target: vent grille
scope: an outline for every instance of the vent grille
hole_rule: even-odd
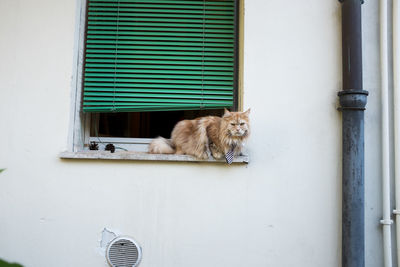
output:
[[[137,266],[141,258],[141,252],[140,248],[135,241],[130,238],[124,237],[118,237],[111,241],[107,250],[107,259],[111,267],[133,267]]]

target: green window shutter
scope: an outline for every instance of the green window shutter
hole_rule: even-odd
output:
[[[235,55],[236,43],[235,0],[218,0],[212,1],[192,0],[88,0],[88,7],[83,88],[83,111],[88,112],[120,112],[211,109],[234,106],[236,67]]]

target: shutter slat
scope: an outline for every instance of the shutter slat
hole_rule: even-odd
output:
[[[233,76],[206,76],[201,73],[198,75],[163,75],[145,74],[141,74],[109,73],[87,73],[86,77],[110,77],[131,78],[140,78],[161,79],[184,79],[205,80],[224,80],[233,81]]]
[[[229,24],[208,24],[204,25],[200,22],[201,23],[170,23],[166,22],[162,23],[154,22],[131,22],[117,21],[119,22],[113,21],[108,21],[93,20],[88,22],[88,25],[90,25],[90,27],[98,26],[115,27],[116,25],[121,26],[142,27],[168,27],[173,28],[171,27],[184,28],[201,28],[202,30],[203,26],[206,30],[215,28],[222,29],[234,29],[234,26]]]
[[[225,34],[219,33],[221,34],[213,33],[201,33],[179,32],[163,32],[159,31],[157,32],[153,31],[149,32],[143,31],[144,32],[134,31],[112,31],[92,30],[88,30],[87,32],[89,36],[98,35],[102,36],[103,35],[111,35],[115,38],[116,35],[118,35],[118,39],[121,35],[128,36],[142,36],[146,38],[148,36],[175,36],[190,37],[203,38],[204,35],[207,38],[233,38],[233,34]]]
[[[204,25],[201,23],[172,23],[166,22],[162,23],[156,22],[139,22],[131,21],[133,22],[116,21],[112,21],[108,20],[104,21],[97,20],[93,20],[88,22],[88,28],[91,29],[95,27],[116,27],[118,24],[118,27],[152,27],[171,28],[192,28],[209,30],[214,29],[227,29],[234,30],[234,25],[226,24],[208,24]],[[105,29],[110,29],[108,28],[102,28]]]
[[[192,94],[199,95],[203,94],[222,95],[232,95],[232,91],[230,90],[202,90],[174,89],[170,89],[138,88],[130,88],[110,87],[86,87],[85,93],[88,92],[94,93],[111,92],[137,93],[165,93],[188,94]]]
[[[121,105],[131,105],[131,103],[139,102],[156,103],[198,103],[202,102],[210,104],[215,103],[227,103],[231,102],[229,100],[221,99],[204,99],[200,100],[196,99],[187,99],[173,98],[171,99],[167,98],[163,99],[159,98],[132,98],[128,97],[124,98],[118,97],[84,97],[84,102],[87,101],[97,101],[93,103],[104,101],[103,103],[106,104],[110,105],[115,103],[116,106]]]
[[[159,3],[163,4],[167,3],[174,4],[188,4],[199,5],[203,5],[203,1],[195,1],[177,0],[173,1],[167,0],[136,0],[138,1],[132,0],[92,0],[89,2],[98,3],[119,3],[117,2],[124,3]],[[233,6],[233,1],[206,1],[207,6],[208,5],[214,5],[218,6],[223,5]]]
[[[144,16],[156,16],[160,14],[169,13],[174,14],[174,16],[178,16],[181,14],[195,14],[195,16],[201,16],[205,15],[206,17],[215,18],[210,16],[216,15],[221,16],[233,16],[233,8],[228,9],[228,12],[224,9],[216,10],[215,8],[211,10],[207,8],[205,10],[200,6],[196,9],[189,8],[185,9],[174,8],[171,6],[165,5],[166,8],[156,8],[161,6],[152,6],[155,8],[145,8],[141,5],[137,5],[137,8],[132,8],[126,5],[121,5],[118,7],[110,7],[112,6],[104,7],[94,7],[90,5],[88,10],[95,13],[89,13],[93,15],[97,12],[102,14],[110,12],[114,15],[121,15],[121,12],[131,12],[123,15],[128,16],[135,16],[135,14],[140,14]]]
[[[123,59],[116,59],[92,58],[88,58],[87,57],[86,62],[91,63],[121,63],[130,64],[128,63],[137,64],[157,64],[162,65],[160,64],[166,65],[170,64],[181,65],[191,65],[204,66],[202,65],[211,66],[233,66],[233,62],[225,62],[209,61],[203,62],[199,60],[200,61],[192,61],[184,60],[178,61],[179,60],[174,61],[170,60],[163,59],[165,60],[145,60]]]
[[[204,39],[206,38],[190,37],[167,37],[159,36],[155,37],[151,36],[131,36],[119,35],[117,40],[143,40],[150,41],[148,40],[163,41],[171,41],[186,42],[190,42],[194,44],[192,45],[200,46],[207,42],[216,43],[232,43],[234,39],[230,38],[223,39],[221,38],[210,38]],[[88,34],[87,37],[89,39],[111,39],[115,40],[117,36],[109,35],[104,35]],[[211,45],[212,46],[215,44]]]
[[[88,12],[89,16],[100,16],[117,17],[115,16],[122,17],[141,17],[172,18],[197,18],[201,20],[202,16],[194,16],[194,14],[187,14],[187,12],[182,12],[182,14],[164,13],[144,13],[146,12],[141,13],[137,12],[138,13],[118,12],[106,12],[94,11],[90,11]],[[220,19],[225,20],[233,20],[233,16],[231,15],[207,15],[207,19],[210,20],[216,20]]]
[[[143,71],[160,70],[192,70],[217,71],[215,72],[222,71],[228,71],[232,73],[233,71],[233,65],[232,67],[226,66],[206,66],[202,65],[198,66],[188,65],[153,65],[149,64],[145,65],[135,64],[104,64],[90,63],[86,63],[86,67],[93,68],[108,68],[113,71],[115,71],[118,69],[143,69]]]
[[[234,0],[205,1],[183,0],[88,0],[88,19],[87,23],[84,77],[83,110],[87,112],[113,112],[205,109],[229,107],[233,105],[235,35],[234,28]]]
[[[232,103],[226,104],[227,103],[217,104],[213,103],[212,105],[208,105],[203,103],[191,104],[181,104],[177,103],[158,105],[152,105],[140,103],[135,103],[135,105],[129,105],[124,107],[118,106],[118,107],[111,105],[109,106],[102,104],[98,106],[89,106],[85,107],[85,112],[111,112],[109,111],[116,112],[131,112],[154,111],[172,111],[185,110],[183,111],[192,110],[198,110],[199,106],[203,109],[211,109],[224,108],[232,105]]]
[[[120,44],[122,45],[102,44],[88,44],[86,47],[86,51],[90,52],[96,50],[100,50],[104,49],[104,51],[108,51],[123,50],[121,51],[131,50],[135,51],[136,50],[151,50],[160,52],[161,51],[170,50],[175,52],[178,51],[182,51],[215,52],[227,52],[232,53],[233,49],[234,48],[228,48],[206,47],[188,47],[166,46],[140,46],[128,45]]]
[[[149,98],[158,98],[165,99],[163,98],[178,99],[198,99],[200,95],[194,94],[187,95],[183,94],[166,94],[134,93],[110,93],[98,92],[94,93],[90,92],[85,92],[86,100],[91,100],[100,101],[105,99],[109,101],[109,97],[115,97],[115,101],[126,101],[132,99],[142,98],[147,100]],[[203,99],[211,99],[230,100],[232,96],[228,95],[221,95],[203,94]]]
[[[110,49],[106,50],[100,49],[87,49],[86,51],[88,57],[110,57],[110,55],[114,56],[118,58],[138,58],[137,55],[169,55],[174,56],[172,55],[179,56],[198,56],[194,58],[197,59],[198,57],[203,58],[202,56],[209,57],[215,58],[213,57],[228,57],[228,59],[222,59],[222,61],[232,61],[233,53],[226,53],[208,52],[202,53],[204,52],[186,52],[170,51],[138,50],[134,50],[119,48],[118,50],[114,50]],[[123,55],[127,53],[129,55]],[[131,55],[128,57],[126,56]]]
[[[204,6],[202,2],[196,2],[196,4],[191,4],[187,2],[182,2],[178,4],[171,3],[171,1],[165,2],[157,2],[153,1],[149,3],[138,3],[140,2],[132,3],[119,3],[115,2],[111,3],[101,2],[93,2],[93,1],[89,3],[89,7],[117,7],[124,8],[122,7],[139,8],[161,8],[178,9],[176,10],[183,9],[194,9],[203,10]],[[208,9],[219,10],[225,10],[234,11],[234,7],[231,5],[209,5],[205,5],[207,11]]]
[[[193,16],[190,18],[164,18],[156,17],[152,18],[140,17],[119,17],[117,20],[115,17],[111,16],[110,17],[104,16],[89,16],[89,22],[91,21],[95,22],[99,21],[106,22],[141,22],[162,22],[169,23],[196,23],[207,28],[207,26],[203,24],[203,19],[201,18],[193,18]],[[219,19],[217,20],[213,20],[210,26],[215,25],[234,25],[232,21],[228,20]]]
[[[187,61],[191,60],[206,61],[217,61],[232,62],[234,58],[203,56],[205,57],[199,56],[177,56],[173,55],[169,56],[157,55],[132,55],[126,54],[128,55],[122,54],[97,54],[87,53],[86,56],[88,58],[101,58],[103,59],[114,58],[114,61],[117,61],[121,59],[135,59],[164,60],[178,60],[183,61],[181,60]],[[204,62],[199,62],[202,63]]]
[[[183,32],[188,33],[192,32],[197,33],[213,33],[230,34],[229,37],[233,37],[232,36],[234,32],[233,29],[204,29],[200,28],[178,27],[151,27],[135,26],[137,27],[131,26],[88,26],[89,33],[95,33],[99,32],[103,33],[105,32],[108,34],[125,34],[130,33],[132,34],[136,32],[136,35],[140,35],[143,32],[147,32],[156,34],[158,30],[158,32]]]
[[[232,86],[214,85],[207,85],[185,84],[154,84],[140,83],[142,84],[136,83],[114,83],[110,84],[104,83],[88,82],[84,82],[84,84],[85,88],[93,86],[94,87],[114,87],[141,88],[147,88],[152,89],[150,88],[161,89],[184,89],[213,90],[232,90],[233,88]]]
[[[138,69],[140,70],[134,69],[96,69],[86,68],[86,77],[145,77],[149,77],[146,75],[165,74],[178,74],[177,77],[185,77],[193,75],[193,80],[195,76],[196,77],[204,77],[204,79],[233,79],[232,73],[228,72],[195,71],[175,70],[148,70]],[[160,78],[167,77],[165,76],[160,76]]]
[[[136,41],[116,40],[112,40],[90,39],[87,40],[87,44],[95,44],[104,45],[111,44],[119,46],[120,45],[147,45],[152,46],[157,45],[166,47],[165,49],[172,47],[186,47],[190,48],[193,47],[200,48],[204,47],[204,49],[222,48],[232,48],[234,44],[228,43],[224,43],[208,42],[202,43],[204,42],[184,42],[164,41],[160,42],[158,37],[155,41],[148,40],[142,41]]]
[[[119,83],[135,83],[140,84],[144,83],[159,84],[186,84],[190,85],[194,84],[199,85],[203,84],[206,85],[228,85],[233,86],[233,81],[199,80],[194,80],[196,79],[190,80],[176,79],[172,80],[166,79],[147,79],[125,78],[117,78],[91,77],[87,77],[86,76],[85,81],[90,82],[106,82],[118,84]]]

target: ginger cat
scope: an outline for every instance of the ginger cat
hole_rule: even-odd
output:
[[[223,117],[210,116],[202,117],[191,120],[182,120],[176,124],[171,134],[171,139],[167,139],[160,137],[153,140],[149,146],[149,153],[158,154],[185,154],[194,156],[199,159],[209,159],[209,151],[215,159],[221,159],[225,157],[229,154],[236,156],[241,154],[243,144],[250,135],[250,129],[249,120],[250,108],[245,112],[229,112],[226,108]]]

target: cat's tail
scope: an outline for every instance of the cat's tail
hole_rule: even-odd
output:
[[[152,141],[149,146],[149,153],[154,154],[173,154],[175,153],[175,149],[173,144],[171,140],[170,139],[166,139],[162,137],[158,137]]]

